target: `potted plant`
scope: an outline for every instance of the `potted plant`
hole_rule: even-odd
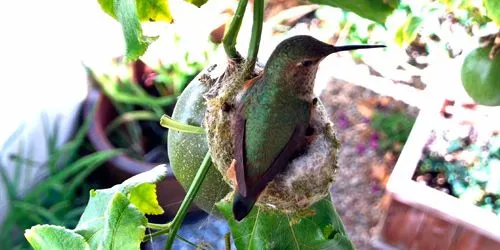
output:
[[[202,70],[206,63],[206,54],[195,58],[186,51],[180,58],[172,59],[167,63],[160,61],[156,67],[151,67],[141,60],[128,62],[123,58],[115,59],[110,68],[105,73],[98,73],[92,68],[88,68],[93,88],[86,100],[84,112],[88,113],[96,105],[96,112],[87,136],[96,150],[100,151],[118,148],[126,149],[126,153],[109,160],[105,167],[99,169],[96,174],[108,187],[120,183],[133,176],[151,169],[159,163],[168,163],[167,145],[166,141],[168,130],[160,126],[159,119],[164,114],[171,115],[178,96],[192,79]],[[158,189],[158,196],[160,204],[166,211],[165,216],[174,215],[185,194],[169,168],[169,173]],[[170,49],[180,49],[174,47]],[[207,55],[211,51],[206,51]]]
[[[381,222],[382,226],[378,241],[399,248],[408,248],[427,249],[437,246],[448,249],[484,249],[498,249],[500,245],[500,190],[497,186],[500,182],[498,174],[500,158],[499,129],[494,124],[495,115],[498,111],[479,106],[471,102],[461,102],[453,100],[444,100],[441,104],[421,112],[387,184],[387,190],[392,202],[385,216]],[[436,239],[429,243],[429,238]]]

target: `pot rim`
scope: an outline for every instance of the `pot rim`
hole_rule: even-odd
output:
[[[88,138],[97,151],[102,151],[115,149],[105,132],[102,119],[100,115],[94,115],[87,133]],[[152,164],[134,159],[124,154],[121,154],[107,161],[113,166],[132,175],[136,175],[146,171],[150,170],[156,166],[156,164]],[[102,101],[107,98],[105,94],[93,87],[89,92],[84,104],[83,113],[87,118],[93,107],[97,106],[96,114],[99,112],[108,112],[101,108]],[[174,178],[172,171],[168,171],[166,178]],[[168,169],[171,170],[169,162],[166,163]]]

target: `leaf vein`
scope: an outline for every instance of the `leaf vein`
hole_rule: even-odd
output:
[[[293,226],[289,223],[288,224],[291,231],[292,235],[293,236],[296,247],[296,249],[300,249],[300,246],[296,237],[295,232],[293,229]],[[287,214],[288,220],[290,223],[291,219],[290,218]]]
[[[255,231],[255,229],[257,226],[258,219],[260,211],[260,207],[258,207],[256,216],[254,226],[252,229],[252,231],[250,237],[250,241],[249,245],[247,249],[251,249],[251,247],[253,242],[252,238],[253,239]]]

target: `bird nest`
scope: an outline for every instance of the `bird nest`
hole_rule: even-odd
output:
[[[284,212],[295,212],[307,208],[327,196],[330,188],[335,179],[337,167],[337,155],[340,144],[336,138],[334,125],[330,120],[322,103],[318,98],[313,98],[313,109],[308,131],[310,132],[307,137],[308,143],[303,153],[290,160],[286,170],[275,177],[259,197],[257,205],[266,208],[277,209]],[[222,73],[210,75],[211,88],[205,96],[207,100],[207,109],[204,119],[204,124],[206,128],[209,146],[214,164],[228,184],[235,189],[237,185],[234,170],[231,166],[233,159],[232,133],[229,125],[235,111],[235,98],[242,93],[243,82],[240,78],[241,66],[234,64],[216,66],[219,72],[224,69]],[[262,70],[262,66],[257,65],[254,74],[259,74]]]

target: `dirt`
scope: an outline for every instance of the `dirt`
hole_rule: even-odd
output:
[[[358,250],[375,249],[370,242],[371,238],[375,232],[378,222],[382,215],[385,203],[384,194],[384,185],[397,159],[397,155],[382,151],[372,144],[370,138],[372,131],[369,118],[370,110],[368,103],[381,102],[376,105],[383,103],[392,109],[398,109],[414,116],[418,113],[418,109],[406,105],[389,97],[382,97],[368,89],[338,80],[332,80],[322,94],[321,99],[328,111],[331,119],[336,125],[338,138],[342,144],[339,154],[339,170],[334,184],[331,190],[333,202],[343,221],[350,238]]]

